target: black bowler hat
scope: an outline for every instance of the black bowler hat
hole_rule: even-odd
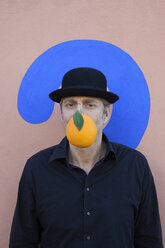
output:
[[[59,103],[62,98],[72,96],[86,96],[102,98],[106,100],[111,104],[115,102],[119,99],[119,96],[111,92],[107,91],[107,81],[103,73],[98,70],[92,68],[82,67],[80,68],[76,68],[69,71],[64,75],[62,82],[62,88],[56,90],[50,93],[49,96],[54,102],[58,102]]]

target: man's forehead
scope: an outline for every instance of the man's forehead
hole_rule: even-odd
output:
[[[86,101],[91,101],[98,102],[103,101],[99,98],[94,97],[82,96],[73,96],[69,97],[66,97],[61,99],[61,103],[67,101],[79,101],[77,100]]]

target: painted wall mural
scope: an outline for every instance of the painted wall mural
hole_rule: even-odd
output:
[[[48,96],[50,92],[60,87],[63,75],[70,69],[78,67],[90,67],[95,68],[103,72],[107,79],[108,89],[113,92],[119,95],[120,99],[113,106],[113,111],[111,119],[109,123],[104,130],[106,134],[111,141],[121,143],[136,149],[143,136],[148,124],[150,109],[150,97],[148,87],[144,76],[141,70],[135,61],[125,51],[114,45],[103,41],[93,40],[72,40],[61,43],[50,48],[42,54],[34,61],[25,74],[21,83],[18,94],[18,112],[24,120],[32,124],[39,124],[48,120],[53,113],[54,103]]]

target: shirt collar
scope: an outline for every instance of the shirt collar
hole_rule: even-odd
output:
[[[117,157],[115,152],[113,148],[111,143],[107,137],[104,133],[103,131],[103,133],[102,140],[105,141],[106,145],[107,143],[107,150],[105,155],[105,159],[107,157],[110,159],[117,160]]]
[[[52,162],[54,160],[58,159],[67,158],[68,145],[68,141],[66,137],[66,135],[61,141],[60,143],[55,146],[51,155],[49,158],[48,162]]]
[[[69,144],[67,139],[66,136],[61,140],[61,142],[55,146],[53,151],[50,157],[49,158],[48,162],[51,162],[57,159],[67,159],[68,153],[68,148]],[[111,158],[109,159],[114,159],[116,160],[117,158],[114,150],[111,143],[108,139],[106,135],[103,132],[102,140],[104,140],[107,145],[107,150],[105,156],[106,157]]]

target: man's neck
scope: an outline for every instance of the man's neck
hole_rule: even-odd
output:
[[[97,162],[102,158],[105,156],[106,150],[106,145],[104,141],[102,141],[102,134],[98,135],[95,142],[89,147],[85,148],[81,148],[74,146],[73,145],[69,143],[69,147],[68,154],[69,163],[80,167],[83,169],[90,170],[94,165]]]

